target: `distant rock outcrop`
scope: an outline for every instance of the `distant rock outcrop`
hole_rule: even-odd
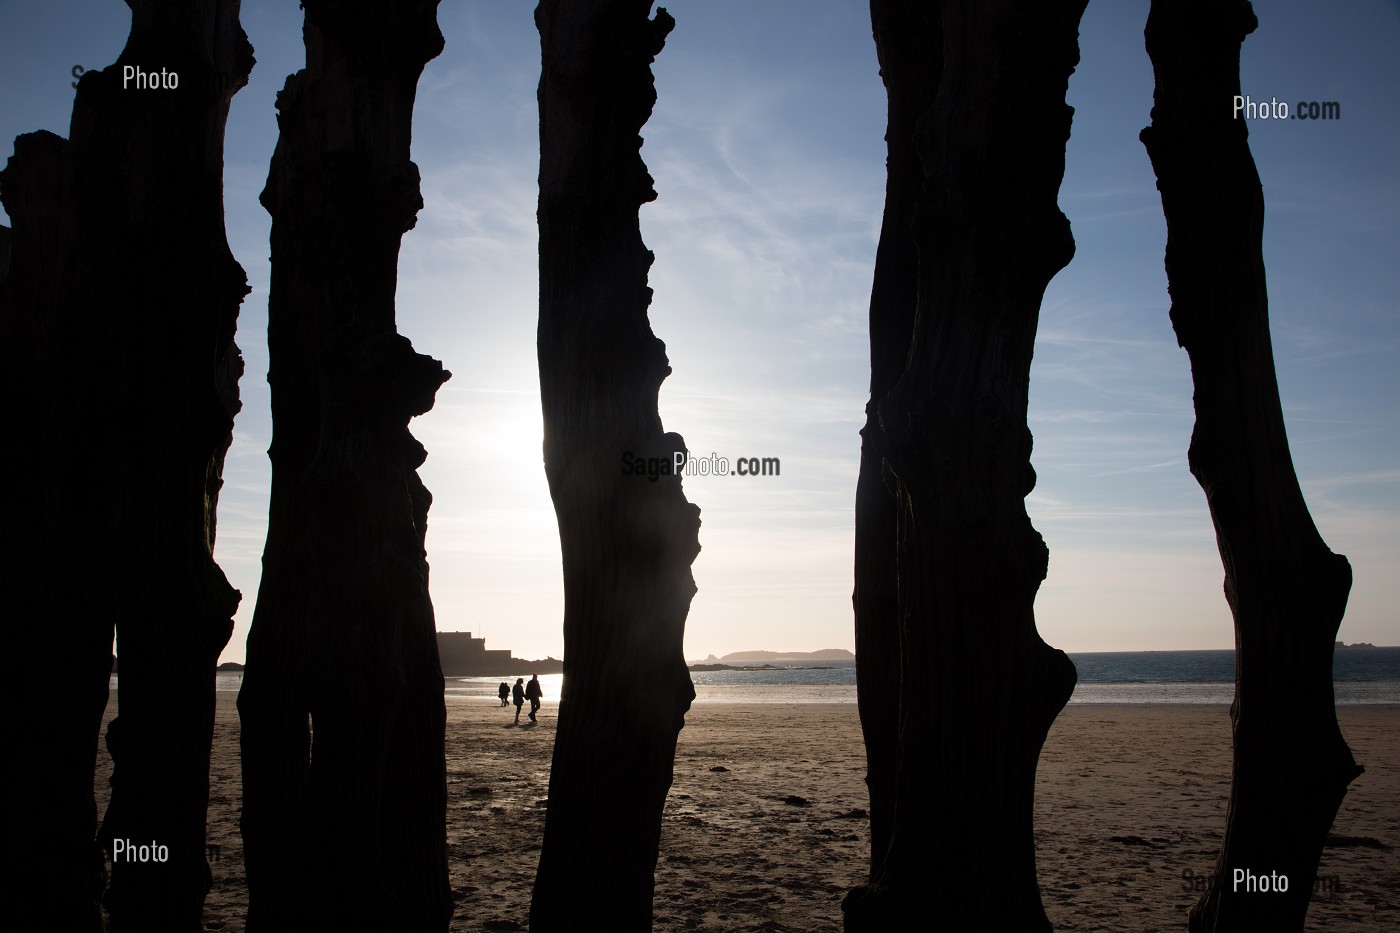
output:
[[[716,659],[724,662],[741,661],[802,660],[855,660],[855,654],[845,649],[822,649],[814,651],[787,651],[789,652],[761,650],[733,652]]]

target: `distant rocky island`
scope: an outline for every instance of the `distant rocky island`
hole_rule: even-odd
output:
[[[805,652],[799,651],[743,651],[730,653],[718,658],[711,654],[705,662],[716,662],[787,660],[854,660],[855,656],[851,651],[844,649],[823,649],[816,651]]]
[[[816,651],[773,651],[761,650],[733,652],[720,657],[711,654],[702,662],[693,662],[688,665],[690,671],[697,672],[732,670],[770,670],[774,667],[767,663],[759,665],[745,664],[741,667],[734,666],[734,662],[773,661],[781,660],[786,661],[800,660],[807,661],[845,661],[854,660],[855,655],[847,649],[823,649]]]
[[[1347,649],[1358,648],[1367,649],[1376,648],[1375,644],[1367,643],[1359,643],[1347,644],[1341,641],[1337,641],[1335,647],[1339,649],[1345,648]]]
[[[229,661],[220,663],[216,667],[216,671],[223,673],[242,673],[245,669],[245,665],[241,663]],[[111,672],[113,674],[119,674],[119,663],[118,658],[114,657]]]

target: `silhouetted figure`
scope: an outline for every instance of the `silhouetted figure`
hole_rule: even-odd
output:
[[[498,689],[498,695],[501,707],[503,708],[508,706],[508,700],[510,693],[510,688],[507,682],[501,682]]]
[[[530,722],[537,722],[537,713],[541,706],[542,688],[536,673],[525,687],[525,696],[529,699],[531,707],[529,715]]]
[[[525,697],[524,682],[522,677],[517,679],[512,692],[514,704],[516,708],[514,723],[518,724]]]

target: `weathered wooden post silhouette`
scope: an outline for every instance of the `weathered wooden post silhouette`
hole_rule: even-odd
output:
[[[553,756],[545,834],[530,916],[534,933],[576,930],[583,917],[622,931],[648,930],[662,809],[671,778],[676,739],[694,692],[681,650],[684,624],[695,588],[690,566],[698,552],[698,508],[686,502],[678,474],[649,479],[625,474],[624,455],[656,459],[668,467],[685,446],[680,435],[664,433],[657,406],[658,387],[670,371],[662,342],[653,335],[648,319],[650,254],[640,238],[638,208],[657,196],[640,155],[640,131],[656,101],[650,66],[675,22],[663,9],[649,20],[650,0],[542,0],[536,12],[544,64],[538,94],[541,120],[539,361],[544,422],[544,462],[560,530],[565,596],[564,683]]]
[[[924,177],[913,226],[918,252],[917,304],[906,368],[877,407],[881,431],[867,433],[893,474],[898,502],[899,727],[894,809],[886,855],[872,882],[853,891],[844,905],[848,931],[924,926],[932,913],[950,927],[1007,930],[1048,930],[1035,873],[1032,816],[1036,764],[1047,730],[1073,690],[1074,670],[1066,655],[1044,644],[1034,627],[1033,600],[1047,568],[1047,549],[1027,517],[1023,500],[1035,484],[1027,417],[1029,371],[1040,302],[1049,280],[1074,254],[1069,225],[1056,204],[1072,110],[1064,102],[1069,75],[1078,61],[1077,26],[1086,1],[946,0],[941,6],[941,78],[935,102],[918,120],[915,139]],[[906,52],[937,64],[938,50],[890,42],[882,50],[886,81],[910,81],[903,94],[918,97],[918,64],[899,68],[890,57]],[[900,15],[901,5],[875,0],[875,22]],[[930,878],[957,897],[933,899]]]
[[[70,404],[81,392],[63,380],[82,376],[85,369],[68,364],[78,356],[60,329],[63,288],[70,279],[63,194],[69,145],[67,139],[42,131],[21,135],[0,179],[0,195],[13,224],[9,270],[0,279],[0,412],[13,453],[0,459],[0,585],[7,596],[8,648],[21,660],[7,672],[16,696],[24,698],[23,713],[6,721],[4,739],[16,763],[2,808],[7,835],[19,856],[7,860],[8,920],[20,929],[102,930],[103,860],[95,839],[97,818],[93,786],[95,762],[112,661],[113,625],[98,580],[103,568],[87,566],[84,586],[72,586],[75,558],[83,568],[91,552],[79,553],[86,539],[72,531],[106,526],[91,497],[60,494],[85,487],[64,485],[79,479],[77,463],[88,463],[90,438]],[[44,457],[20,455],[21,451],[44,451]]]
[[[871,375],[856,496],[854,617],[857,654],[858,701],[866,750],[871,828],[871,882],[879,875],[888,848],[894,810],[899,721],[893,714],[899,707],[900,645],[897,582],[898,505],[896,491],[875,435],[881,431],[878,404],[894,386],[906,368],[917,302],[918,254],[912,227],[917,202],[923,189],[923,169],[913,138],[918,118],[934,104],[941,70],[941,8],[921,0],[871,3],[874,38],[887,98],[887,188],[869,309]]]
[[[1326,547],[1309,514],[1291,461],[1271,348],[1262,244],[1264,201],[1243,118],[1231,106],[1240,93],[1239,58],[1243,40],[1258,24],[1248,1],[1154,0],[1145,37],[1157,77],[1151,125],[1140,134],[1157,175],[1168,232],[1166,255],[1173,328],[1191,360],[1196,420],[1189,451],[1190,468],[1206,495],[1225,571],[1224,588],[1236,628],[1236,693],[1232,708],[1234,768],[1225,836],[1210,888],[1191,912],[1191,931],[1301,931],[1323,845],[1349,783],[1360,773],[1336,721],[1332,676],[1333,647],[1352,581],[1349,563]],[[1235,868],[1287,875],[1287,892],[1261,894],[1233,885]]]
[[[444,698],[424,547],[429,494],[415,472],[427,454],[406,428],[411,418],[428,411],[448,373],[396,332],[395,297],[399,244],[422,205],[417,168],[409,157],[416,84],[423,68],[444,46],[436,21],[437,0],[392,3],[304,0],[307,68],[289,77],[278,99],[280,135],[262,202],[273,217],[269,339],[273,423],[271,504],[264,565],[240,698],[244,786],[243,831],[249,893],[249,933],[333,928],[414,931],[445,930],[451,913],[445,834]]]
[[[4,307],[8,344],[17,315],[28,317],[28,395],[44,423],[21,428],[47,455],[4,524],[26,529],[18,592],[46,591],[43,602],[17,601],[28,626],[21,686],[39,725],[26,759],[41,760],[19,824],[22,837],[46,823],[54,837],[27,851],[24,877],[9,879],[45,929],[94,929],[102,863],[94,861],[92,776],[115,624],[121,667],[118,715],[108,736],[114,762],[112,794],[100,838],[156,841],[167,855],[160,863],[114,858],[106,902],[112,931],[196,930],[211,878],[204,851],[215,668],[239,598],[213,560],[215,517],[224,455],[230,442],[242,362],[233,340],[238,307],[248,287],[225,241],[222,204],[222,136],[231,98],[246,82],[253,61],[235,0],[133,1],[131,35],[115,65],[85,75],[79,84],[68,141],[33,133],[23,148],[47,165],[12,165],[19,239]],[[77,669],[73,701],[56,697],[33,677],[66,686]],[[36,232],[32,207],[49,216]]]

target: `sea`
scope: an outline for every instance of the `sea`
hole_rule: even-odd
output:
[[[1070,654],[1079,674],[1071,704],[1230,704],[1234,688],[1234,650],[1115,652]],[[731,663],[737,670],[691,672],[697,703],[856,703],[855,661],[794,659]],[[1340,705],[1400,705],[1400,647],[1346,648],[1336,650],[1333,667],[1336,702]],[[463,698],[494,696],[501,678],[458,678],[447,681],[447,696]],[[547,698],[558,698],[563,675],[540,675]]]
[[[1070,653],[1079,674],[1070,704],[1229,704],[1234,697],[1234,650],[1219,650]],[[730,662],[735,670],[691,672],[697,703],[856,703],[855,660],[780,659],[749,662]],[[1337,705],[1400,705],[1400,647],[1336,649],[1333,670]],[[495,698],[500,682],[514,683],[515,676],[447,678],[444,694],[449,701],[478,701]],[[546,702],[558,699],[562,685],[562,674],[541,674]],[[242,677],[239,673],[219,673],[219,689],[237,691]]]

